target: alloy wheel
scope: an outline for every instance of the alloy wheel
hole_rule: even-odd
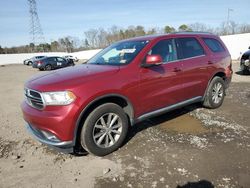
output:
[[[107,148],[113,146],[119,139],[122,132],[122,121],[120,117],[117,114],[113,113],[107,113],[103,115],[102,115],[96,122],[93,129],[93,139],[95,143],[98,147],[105,148]]]
[[[220,103],[223,97],[223,87],[221,83],[219,82],[217,83],[215,83],[212,90],[212,101],[216,104]]]

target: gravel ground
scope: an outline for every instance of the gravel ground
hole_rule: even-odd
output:
[[[80,187],[107,187],[111,188],[124,187],[180,187],[184,188],[189,187],[221,187],[225,188],[242,187],[246,188],[250,187],[250,125],[249,121],[250,107],[250,75],[244,76],[238,70],[238,63],[234,61],[233,66],[235,73],[223,105],[219,109],[213,110],[204,109],[198,104],[189,106],[140,123],[131,128],[129,135],[123,147],[114,153],[102,158],[89,155],[85,156],[75,156],[67,154],[58,153],[35,141],[26,131],[19,106],[23,98],[23,83],[33,75],[43,73],[29,67],[21,65],[9,65],[0,67],[0,95],[2,100],[0,107],[0,187],[67,187],[71,186]]]

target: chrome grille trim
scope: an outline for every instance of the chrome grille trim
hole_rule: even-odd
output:
[[[43,99],[41,93],[37,91],[27,88],[25,88],[24,91],[25,98],[28,105],[29,104],[31,107],[41,110],[45,107]]]

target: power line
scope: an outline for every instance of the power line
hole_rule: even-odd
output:
[[[40,43],[45,43],[45,39],[44,36],[40,22],[37,11],[37,5],[35,0],[28,0],[29,7],[30,23],[30,29],[29,31],[32,43],[36,45]]]
[[[229,33],[229,29],[230,25],[229,27],[230,16],[230,12],[233,12],[233,9],[229,8],[228,7],[227,18],[227,23],[226,21],[227,25],[227,34]]]

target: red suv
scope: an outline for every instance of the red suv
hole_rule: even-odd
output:
[[[25,100],[21,105],[24,118],[28,125],[28,129],[34,137],[43,143],[70,152],[78,152],[81,147],[94,155],[103,156],[109,154],[121,146],[127,134],[128,128],[140,121],[192,103],[201,102],[205,107],[214,108],[221,106],[225,95],[225,90],[228,86],[232,78],[231,58],[227,49],[218,36],[207,33],[199,33],[190,32],[186,33],[175,33],[164,35],[147,36],[129,39],[115,43],[98,53],[85,64],[56,71],[30,79],[25,85]]]

